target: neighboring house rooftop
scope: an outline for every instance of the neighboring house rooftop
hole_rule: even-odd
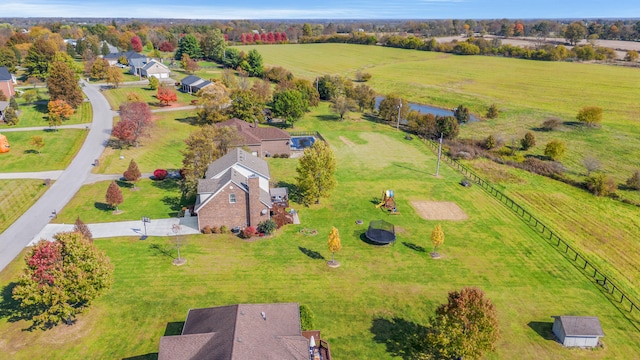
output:
[[[0,81],[13,81],[13,77],[12,76],[6,67],[0,67]]]
[[[283,360],[309,360],[309,342],[301,333],[299,307],[297,303],[280,303],[276,304],[245,304],[189,310],[181,336],[165,336],[160,339],[159,360],[197,360],[201,359],[224,360],[262,360],[266,359]]]
[[[182,84],[190,86],[199,86],[201,87],[206,83],[210,84],[211,82],[209,81],[193,75],[190,75],[181,80]]]
[[[560,322],[564,330],[565,336],[605,336],[598,318],[597,317],[577,316],[554,316],[554,318]]]
[[[239,132],[245,140],[244,144],[249,145],[258,144],[262,141],[277,140],[288,140],[291,138],[290,134],[280,129],[273,127],[266,127],[262,128],[237,118],[232,118],[232,119],[215,124],[218,126],[228,126],[237,128]]]
[[[134,51],[129,51],[125,52],[111,53],[104,56],[105,59],[114,59],[116,60],[124,56],[129,62],[133,59],[148,59],[145,55],[138,53]]]
[[[165,70],[168,72],[171,70],[165,65],[153,59],[148,62],[142,67],[142,70],[147,71],[151,69],[156,66],[163,70]]]

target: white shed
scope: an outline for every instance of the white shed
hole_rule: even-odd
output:
[[[600,338],[604,336],[598,317],[576,316],[552,316],[555,319],[552,330],[554,334],[563,345],[567,347],[594,347],[598,345]]]

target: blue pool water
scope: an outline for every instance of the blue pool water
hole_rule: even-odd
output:
[[[291,138],[290,148],[293,150],[303,150],[313,145],[316,140],[316,138],[312,136],[296,136]]]

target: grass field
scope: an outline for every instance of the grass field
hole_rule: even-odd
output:
[[[497,353],[488,357],[492,359],[525,359],[638,358],[637,330],[592,283],[533,231],[477,186],[466,188],[459,185],[460,175],[444,165],[440,170],[441,178],[433,177],[436,159],[424,143],[404,140],[402,134],[386,126],[362,120],[340,122],[331,120],[325,105],[295,126],[299,130],[318,130],[330,142],[338,159],[337,186],[332,197],[310,208],[298,207],[302,225],[283,228],[274,237],[247,242],[227,235],[202,235],[188,237],[181,253],[189,262],[180,268],[170,264],[176,253],[168,238],[151,238],[146,241],[130,238],[95,240],[96,245],[108,254],[115,265],[115,284],[73,327],[59,326],[50,331],[23,332],[27,322],[10,322],[6,315],[0,320],[0,351],[15,359],[28,359],[46,352],[48,358],[155,359],[160,336],[176,333],[190,308],[232,304],[294,301],[309,305],[315,314],[316,326],[330,343],[334,359],[400,359],[408,346],[402,334],[424,326],[438,304],[446,301],[446,292],[466,286],[480,286],[496,306],[502,334]],[[569,350],[549,339],[553,315],[598,315],[605,331],[604,347],[594,350]],[[447,237],[440,249],[443,259],[431,260],[429,235],[436,222],[419,218],[408,202],[412,200],[453,201],[470,217],[463,221],[440,221]],[[368,221],[381,218],[395,223],[399,242],[389,247],[372,246],[361,240]],[[296,159],[269,159],[273,182],[294,183]],[[21,267],[20,258],[0,274],[0,286],[4,287],[0,314],[12,314],[7,294]],[[324,261],[330,258],[326,243],[331,225],[339,228],[343,249],[335,255],[342,267],[329,270]],[[375,207],[374,200],[386,189],[394,189],[400,215],[391,217]],[[319,230],[315,237],[300,234],[302,227]],[[356,219],[363,219],[366,225],[356,225]]]
[[[29,179],[19,179],[17,180],[0,180],[0,233],[4,231],[28,209],[48,188],[43,185],[43,180]]]
[[[11,150],[7,153],[1,154],[2,161],[0,161],[0,172],[31,172],[51,170],[63,170],[71,161],[82,145],[87,134],[87,131],[83,129],[65,129],[56,131],[37,131],[9,132],[5,134],[11,146]],[[30,141],[33,136],[42,136],[45,144],[39,155],[37,149],[30,145]]]
[[[0,131],[4,128],[25,127],[48,126],[47,117],[48,112],[47,101],[49,100],[41,100],[37,102],[27,104],[19,103],[19,109],[20,113],[19,118],[19,123],[14,126],[9,126],[4,124],[0,125]],[[92,120],[92,108],[90,102],[83,102],[76,110],[74,114],[69,117],[69,119],[64,120],[62,125],[66,125],[86,123],[90,123]]]
[[[111,89],[101,92],[106,98],[113,109],[117,110],[121,104],[127,101],[128,94],[133,93],[138,95],[154,109],[159,109],[164,107],[155,96],[157,94],[157,90],[152,90],[145,87],[144,88],[131,86],[122,86],[116,89]],[[179,106],[190,105],[192,100],[197,98],[193,96],[176,90],[178,102],[171,103],[170,106]]]
[[[117,207],[122,213],[115,215],[105,202],[105,197],[110,181],[100,182],[83,186],[79,191],[59,214],[53,222],[58,223],[74,223],[79,215],[85,223],[91,223],[138,220],[144,216],[154,219],[176,217],[181,207],[179,185],[175,180],[153,181],[149,179],[141,179],[136,186],[137,190],[133,190],[130,183],[118,181],[125,201]]]
[[[194,111],[173,111],[169,112],[154,113],[154,124],[149,138],[143,138],[139,147],[133,147],[122,149],[107,148],[100,157],[100,166],[94,168],[94,172],[107,174],[122,173],[127,169],[130,159],[134,159],[142,172],[152,172],[157,168],[172,169],[181,168],[182,156],[181,151],[184,147],[184,140],[198,128],[190,124],[189,117],[194,116]],[[119,156],[125,156],[122,161]]]
[[[365,71],[374,75],[369,83],[381,95],[395,93],[413,102],[452,108],[462,103],[481,118],[493,102],[499,106],[502,115],[496,119],[462,126],[460,137],[480,139],[492,134],[508,141],[512,138],[522,138],[526,132],[537,128],[547,117],[554,116],[572,124],[580,107],[597,106],[604,108],[602,129],[587,129],[573,125],[565,126],[563,131],[546,133],[536,132],[538,146],[531,153],[542,153],[547,140],[558,139],[566,142],[568,150],[563,162],[568,169],[568,175],[575,179],[581,179],[585,171],[581,160],[588,155],[598,158],[605,172],[622,184],[640,165],[640,156],[628,156],[640,150],[640,104],[637,100],[640,96],[640,72],[632,68],[577,63],[536,61],[484,56],[458,56],[440,53],[369,46],[340,44],[307,44],[303,45],[269,45],[240,47],[245,52],[255,47],[262,54],[266,66],[283,66],[298,76],[310,79],[326,74],[340,74],[353,79],[356,71]],[[640,201],[640,194],[625,192],[626,196]]]

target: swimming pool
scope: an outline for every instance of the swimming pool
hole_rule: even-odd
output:
[[[316,139],[314,136],[293,136],[292,138],[291,136],[290,149],[293,150],[303,150],[306,148],[310,147],[315,143]]]

